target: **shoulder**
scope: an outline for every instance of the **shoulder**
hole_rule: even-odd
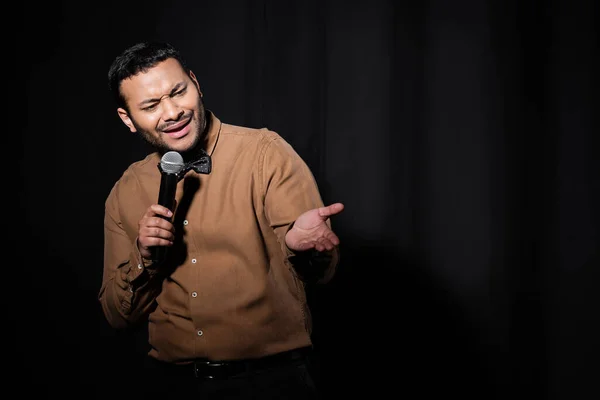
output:
[[[277,132],[266,127],[256,128],[222,123],[221,133],[230,146],[234,141],[238,145],[229,148],[236,148],[240,151],[247,152],[254,154],[258,163],[269,162],[269,160],[275,162],[284,158],[296,158],[298,155],[288,141]]]
[[[228,136],[235,136],[249,140],[257,141],[259,143],[267,144],[273,141],[280,141],[285,142],[285,139],[275,131],[265,127],[261,128],[255,128],[224,123],[223,122],[221,134]]]
[[[132,180],[137,180],[144,179],[149,176],[155,176],[160,174],[158,167],[160,160],[159,154],[155,152],[147,155],[144,159],[131,163],[128,168],[124,171],[122,175],[116,183],[124,184]]]
[[[109,195],[109,199],[117,196],[123,192],[130,194],[137,191],[145,181],[152,180],[156,180],[160,173],[158,169],[158,164],[160,160],[158,153],[150,153],[143,159],[133,162],[124,170],[122,174],[114,184]]]

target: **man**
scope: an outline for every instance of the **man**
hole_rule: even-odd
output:
[[[140,134],[157,151],[130,165],[113,187],[106,200],[104,226],[105,241],[104,270],[99,299],[108,322],[116,329],[132,328],[147,321],[149,346],[145,386],[147,397],[170,398],[199,394],[208,398],[314,399],[318,394],[306,365],[307,352],[311,349],[311,316],[306,301],[305,286],[312,283],[321,284],[331,280],[337,266],[339,238],[331,229],[330,217],[342,211],[344,207],[340,202],[324,206],[314,179],[308,167],[287,142],[274,131],[235,126],[221,122],[215,114],[205,108],[199,83],[176,49],[165,43],[139,43],[127,49],[115,59],[109,70],[109,86],[115,97],[118,115],[129,130]],[[179,172],[172,210],[158,202],[163,170],[162,159],[168,151],[181,155],[185,167]],[[162,257],[156,258],[157,249],[166,250]]]

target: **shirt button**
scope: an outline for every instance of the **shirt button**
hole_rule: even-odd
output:
[[[184,220],[183,223],[183,225],[188,225],[189,221],[188,223],[188,220]]]
[[[196,298],[198,294],[197,293],[197,292],[193,292],[192,291],[191,296],[195,298],[195,296]]]
[[[196,260],[195,258],[190,261],[195,264],[197,262],[197,258]]]
[[[202,336],[203,335],[203,331],[202,330],[198,330],[197,334],[199,335],[197,336]]]

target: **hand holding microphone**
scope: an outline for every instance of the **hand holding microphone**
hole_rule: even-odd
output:
[[[170,151],[164,154],[159,165],[159,169],[161,172],[161,179],[158,199],[158,203],[150,206],[140,220],[138,226],[138,246],[140,253],[144,258],[151,259],[155,262],[159,262],[165,259],[168,248],[173,244],[174,236],[174,228],[171,221],[175,205],[175,197],[177,184],[180,179],[185,164],[181,155],[174,151]]]

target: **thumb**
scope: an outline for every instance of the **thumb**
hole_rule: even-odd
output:
[[[319,208],[319,215],[324,219],[325,219],[340,212],[344,209],[344,205],[341,203],[333,203],[331,205]]]

